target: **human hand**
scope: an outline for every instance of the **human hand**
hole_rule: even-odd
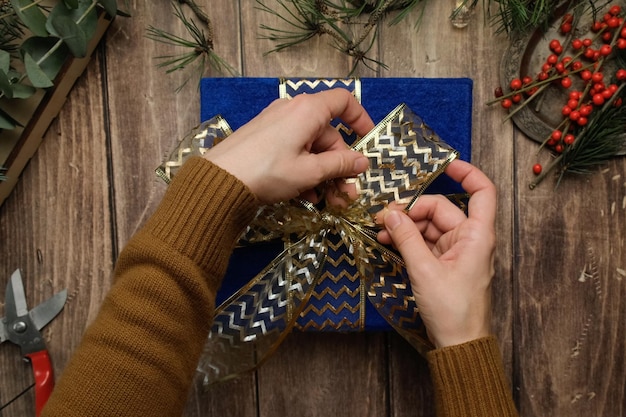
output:
[[[442,195],[422,195],[408,215],[400,210],[388,210],[384,216],[385,230],[379,232],[378,238],[381,243],[395,245],[404,259],[411,282],[412,290],[431,341],[439,348],[464,343],[490,334],[491,302],[490,285],[494,272],[496,193],[494,184],[479,170],[467,162],[455,160],[446,168],[446,173],[453,179],[459,182],[471,196],[468,208],[468,217]]]
[[[360,135],[364,135],[375,126],[364,109],[346,89],[335,89],[314,94],[297,96],[290,100],[280,99],[273,102],[255,118],[232,134],[229,138],[205,153],[204,157],[234,175],[247,185],[262,203],[271,203],[287,200],[302,194],[303,198],[316,200],[312,188],[329,179],[353,176],[365,171],[369,162],[363,155],[348,148],[338,131],[328,123],[338,117]]]

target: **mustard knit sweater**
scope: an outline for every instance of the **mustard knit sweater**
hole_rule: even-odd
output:
[[[194,372],[213,318],[216,291],[226,270],[229,258],[239,235],[251,220],[259,203],[245,185],[225,171],[203,159],[197,157],[188,161],[175,178],[156,212],[123,250],[116,266],[113,287],[107,296],[95,321],[86,331],[83,340],[65,369],[42,415],[59,417],[136,416],[180,416],[186,403]],[[435,389],[438,416],[516,416],[495,338],[490,337],[461,345],[433,351],[428,356]]]

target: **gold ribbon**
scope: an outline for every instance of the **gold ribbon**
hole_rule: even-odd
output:
[[[296,200],[261,207],[253,221],[241,237],[240,244],[252,244],[278,239],[286,241],[285,250],[243,287],[217,308],[214,322],[197,369],[202,375],[206,384],[234,377],[246,371],[254,370],[270,356],[295,326],[323,273],[328,253],[329,237],[336,233],[357,267],[364,291],[360,294],[361,306],[367,297],[383,318],[422,354],[432,348],[420,319],[404,263],[397,253],[377,241],[375,215],[393,202],[406,206],[405,210],[410,210],[419,197],[452,160],[458,157],[458,153],[446,144],[403,103],[397,107],[370,132],[353,145],[352,149],[363,153],[371,164],[366,172],[346,181],[356,187],[357,197],[344,208],[327,205],[321,209],[309,202]],[[188,156],[203,153],[230,134],[231,129],[219,115],[203,124],[179,143],[169,160],[157,169],[157,174],[168,182]]]

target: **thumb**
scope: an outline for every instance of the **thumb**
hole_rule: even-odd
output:
[[[437,260],[430,250],[417,226],[410,217],[400,210],[388,210],[384,216],[384,225],[391,238],[393,244],[400,253],[411,275],[412,270],[420,275],[419,270],[426,269],[431,269],[433,265]]]
[[[365,171],[369,166],[369,159],[359,152],[346,149],[344,150],[338,150],[328,151],[313,155],[317,158],[317,163],[321,170],[325,180],[337,178],[349,177],[357,175]]]

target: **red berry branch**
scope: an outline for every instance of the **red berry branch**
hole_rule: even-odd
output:
[[[496,99],[486,104],[500,103],[509,113],[506,120],[541,95],[550,86],[569,91],[561,112],[562,120],[543,141],[540,150],[546,148],[554,154],[554,160],[545,168],[537,162],[531,169],[536,176],[529,188],[534,188],[552,171],[558,167],[559,181],[566,171],[581,173],[591,171],[591,165],[605,162],[621,148],[623,141],[619,134],[626,132],[626,111],[622,107],[622,91],[626,81],[626,59],[620,59],[621,51],[626,55],[626,31],[622,8],[614,4],[601,19],[594,21],[589,29],[594,35],[590,38],[573,38],[573,32],[579,19],[571,14],[564,14],[558,29],[564,39],[552,39],[548,45],[551,52],[533,79],[528,75],[510,80],[506,95],[500,86],[495,91]],[[608,70],[605,64],[610,61],[617,62],[617,70]],[[589,159],[581,162],[582,155]]]

